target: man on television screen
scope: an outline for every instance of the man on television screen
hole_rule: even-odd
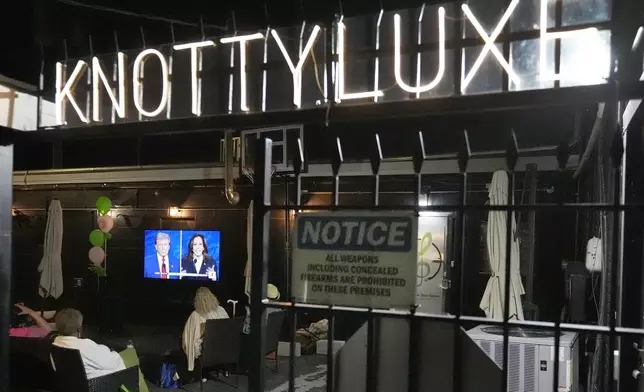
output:
[[[170,237],[167,233],[159,232],[156,234],[154,246],[156,252],[146,255],[145,262],[144,278],[171,279],[178,279],[178,275],[169,275],[172,273],[179,273],[178,260],[174,259],[170,253]]]

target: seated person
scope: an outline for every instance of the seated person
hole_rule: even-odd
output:
[[[15,304],[11,317],[11,325],[9,331],[9,336],[13,337],[34,338],[44,338],[51,332],[51,328],[45,319],[37,312],[21,304]]]
[[[215,319],[229,318],[225,309],[221,307],[217,298],[207,287],[202,287],[197,290],[194,300],[194,307],[195,309],[186,321],[182,335],[182,343],[183,349],[186,354],[188,363],[188,371],[192,372],[194,368],[195,359],[199,358],[201,353],[202,337],[205,330],[205,321]]]
[[[59,335],[55,339],[53,344],[60,347],[79,350],[85,369],[88,380],[126,369],[123,359],[117,352],[112,351],[104,345],[100,345],[89,339],[81,339],[83,316],[78,310],[72,309],[64,309],[57,314],[55,320]]]
[[[82,339],[81,337],[83,318],[82,314],[77,310],[73,309],[63,309],[56,315],[55,320],[59,335],[54,340],[53,345],[65,348],[75,349],[79,351],[81,356],[86,373],[87,379],[91,379],[103,376],[120,371],[133,366],[138,366],[138,358],[134,349],[129,348],[120,353],[113,351],[106,346],[98,344],[90,339]],[[139,390],[146,392],[148,389],[141,372],[139,370]],[[55,371],[55,364],[52,359],[52,364]]]
[[[281,295],[278,289],[274,284],[268,283],[267,288],[267,299],[273,302],[279,301]],[[243,326],[243,333],[248,335],[250,332],[250,315],[251,311],[249,305],[246,305],[245,308],[246,313]],[[285,310],[281,308],[271,307],[266,307],[266,314],[267,316],[274,312]]]

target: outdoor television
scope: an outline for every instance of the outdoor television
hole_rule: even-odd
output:
[[[220,277],[220,232],[204,230],[145,230],[144,257],[144,263],[143,274],[146,279],[174,280],[181,279],[218,281]]]

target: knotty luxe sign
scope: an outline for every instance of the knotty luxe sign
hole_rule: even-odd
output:
[[[303,23],[300,28],[282,29],[266,29],[260,32],[172,45],[56,64],[55,102],[57,123],[62,126],[136,121],[245,112],[249,113],[277,110],[292,110],[327,105],[331,88],[336,104],[371,104],[383,101],[445,97],[456,93],[467,94],[555,87],[555,81],[565,86],[601,83],[608,74],[610,32],[602,29],[601,16],[590,23],[569,23],[561,28],[562,21],[554,21],[554,0],[540,0],[527,29],[516,32],[521,20],[531,18],[517,13],[520,3],[529,0],[514,0],[504,9],[499,9],[494,22],[477,14],[466,4],[453,4],[392,12],[381,12],[377,15],[337,20],[332,27],[333,62],[325,61],[325,31],[322,26]],[[462,19],[463,37],[459,40],[451,25],[455,19]],[[461,60],[460,75],[455,75],[455,63]],[[365,34],[366,26],[371,26],[372,34]],[[561,42],[559,49],[554,50],[557,39]],[[509,50],[504,51],[502,45],[509,45]],[[565,6],[573,0],[563,0]]]

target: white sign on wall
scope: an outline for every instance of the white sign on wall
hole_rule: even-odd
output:
[[[295,230],[297,239],[293,252],[293,268],[292,283],[293,295],[296,302],[343,306],[382,308],[406,308],[415,304],[418,223],[414,213],[398,212],[345,212],[303,213],[297,217]]]

